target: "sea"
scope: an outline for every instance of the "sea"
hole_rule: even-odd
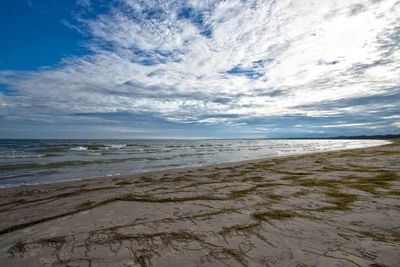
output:
[[[198,166],[255,159],[328,151],[376,146],[390,143],[382,140],[276,140],[256,140],[250,139],[236,140],[20,140],[2,139],[0,143],[0,188],[6,188],[32,184],[54,183],[63,181],[110,176],[128,175],[157,170],[194,166]]]

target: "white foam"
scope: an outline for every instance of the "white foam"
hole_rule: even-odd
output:
[[[89,149],[87,147],[79,146],[77,147],[70,148],[70,150],[77,151],[85,151]]]
[[[108,148],[115,149],[119,149],[123,148],[127,146],[127,144],[111,144],[113,145],[108,145]]]

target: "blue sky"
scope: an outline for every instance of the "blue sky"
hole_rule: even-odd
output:
[[[3,0],[0,4],[0,138],[253,138],[276,137],[317,137],[345,135],[399,134],[400,125],[400,3],[396,0],[339,0],[300,1],[280,0],[179,1],[101,0]]]

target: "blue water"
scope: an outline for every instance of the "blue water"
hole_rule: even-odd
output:
[[[379,145],[387,143],[386,141],[374,140],[0,140],[0,188],[13,187],[27,184],[50,183],[78,179],[131,174],[154,170],[203,165],[244,160],[306,153],[313,152],[357,148]]]

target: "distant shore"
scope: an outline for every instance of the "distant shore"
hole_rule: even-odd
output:
[[[118,176],[12,188],[0,190],[0,266],[6,266],[190,266],[309,266],[341,265],[346,266],[394,266],[400,262],[400,142],[394,139],[392,144],[375,147],[272,158],[150,172],[131,176]]]

